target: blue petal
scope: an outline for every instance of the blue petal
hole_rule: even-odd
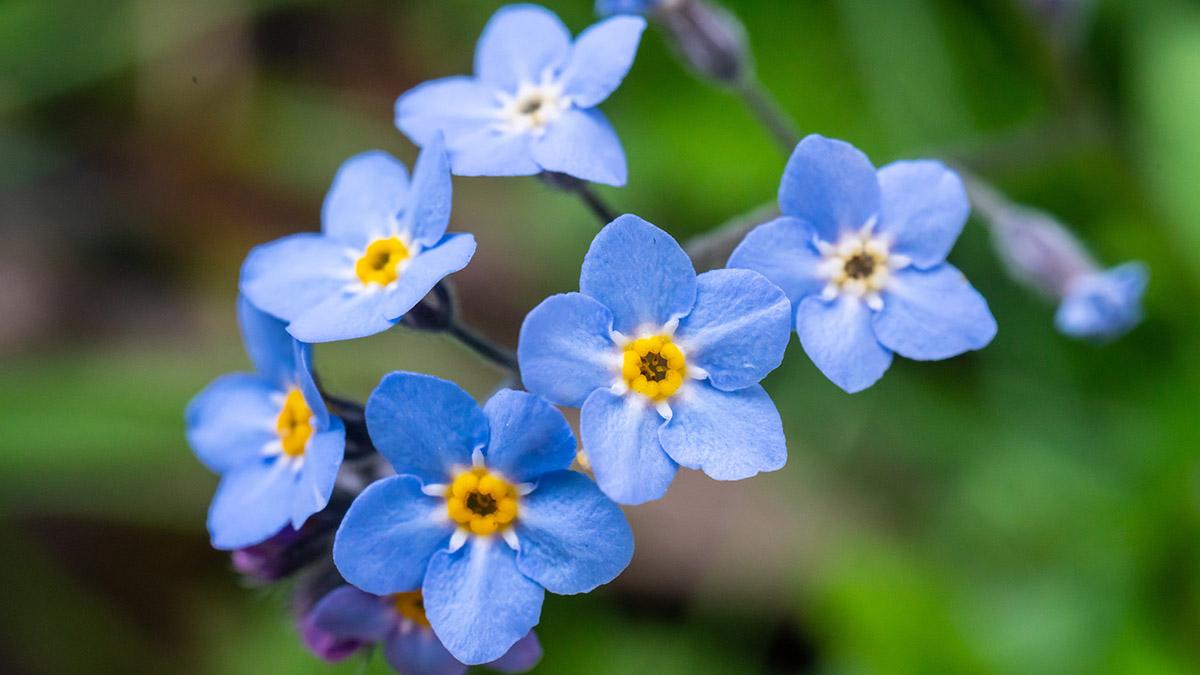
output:
[[[885,373],[892,361],[892,352],[879,343],[871,324],[871,312],[862,301],[855,297],[843,295],[832,301],[827,301],[815,295],[802,300],[797,310],[797,331],[805,351],[822,373],[845,391],[854,393],[870,387]]]
[[[632,336],[642,330],[656,330],[671,319],[684,316],[693,308],[696,292],[696,274],[690,258],[669,234],[635,215],[623,215],[605,227],[594,239],[583,263],[579,289],[608,307],[612,311],[615,329]]]
[[[292,526],[298,530],[311,515],[325,508],[329,501],[344,454],[345,440],[345,430],[340,418],[331,418],[329,430],[312,435],[305,450],[300,479],[293,497],[292,516]]]
[[[571,35],[556,14],[535,5],[520,4],[503,7],[494,14],[485,27],[477,45],[475,57],[475,75],[482,80],[514,93],[522,83],[539,83],[544,72],[556,70],[565,63],[570,53]]]
[[[1068,336],[1103,340],[1118,337],[1137,325],[1142,317],[1141,300],[1148,282],[1148,271],[1144,263],[1130,262],[1099,273],[1082,276],[1071,283],[1055,317],[1056,328]]]
[[[528,389],[559,405],[579,407],[594,389],[611,385],[614,381],[614,346],[610,337],[613,321],[611,312],[596,300],[579,292],[550,296],[531,311],[526,317],[521,328],[518,355],[522,379]]]
[[[617,186],[623,186],[627,179],[627,167],[623,148],[615,131],[602,113],[594,109],[582,110],[573,109],[565,111],[546,128],[546,133],[532,142],[532,157],[543,170],[567,174],[588,181]]]
[[[616,578],[628,565],[632,558],[634,547],[633,534],[620,508],[599,490],[594,482],[582,474],[572,471],[559,471],[542,476],[534,491],[522,499],[516,527],[519,543],[517,565],[521,572],[555,594],[573,594],[587,592]]]
[[[483,664],[501,657],[538,623],[545,590],[518,571],[514,552],[498,537],[483,538],[474,537],[456,553],[440,551],[431,559],[422,589],[428,619],[441,642],[459,661],[471,665]]]
[[[940,360],[986,346],[996,334],[997,326],[985,300],[969,283],[959,270],[947,263],[928,270],[904,269],[893,273],[883,297],[885,307],[874,316],[874,331],[883,345],[905,357],[920,360]]]
[[[263,457],[224,474],[209,509],[208,527],[213,547],[222,550],[233,550],[262,542],[274,535],[291,521],[291,510],[297,477],[288,463],[277,457]]]
[[[634,62],[641,36],[646,27],[646,21],[639,17],[622,16],[609,19],[594,25],[582,32],[576,40],[561,78],[564,88],[564,94],[570,96],[574,105],[583,108],[590,108],[605,100],[622,82]]]
[[[790,217],[781,217],[752,229],[733,252],[728,262],[728,267],[750,269],[758,272],[782,289],[794,305],[808,295],[820,292],[827,283],[827,279],[818,271],[822,258],[815,245],[816,233],[805,221]]]
[[[339,640],[350,639],[372,643],[382,641],[391,631],[395,624],[395,612],[385,598],[366,593],[352,586],[346,585],[337,588],[323,596],[310,611],[309,620],[317,629],[330,634]]]
[[[682,466],[700,470],[716,480],[741,480],[761,472],[778,470],[786,463],[787,449],[780,416],[770,397],[761,386],[755,385],[733,392],[722,391],[703,382],[697,382],[685,386],[679,394],[671,399],[673,417],[659,432],[659,438],[668,455]]]
[[[276,424],[281,407],[277,400],[282,394],[275,385],[259,375],[243,373],[226,374],[215,380],[192,400],[187,407],[185,415],[188,441],[199,460],[215,473],[222,474],[261,457],[264,446],[277,439]]]
[[[452,200],[452,184],[449,161],[443,135],[437,132],[420,154],[415,165],[409,210],[406,214],[407,228],[413,241],[424,246],[435,245],[445,234],[450,219]]]
[[[301,391],[306,403],[316,420],[315,430],[324,431],[330,428],[331,420],[327,406],[314,378],[312,366],[312,351],[310,345],[293,340],[295,359],[297,366],[292,386],[298,386]]]
[[[531,632],[520,640],[503,656],[498,659],[487,664],[487,668],[507,673],[522,673],[532,669],[541,660],[543,653],[542,648],[535,632]]]
[[[880,169],[878,173],[882,204],[878,231],[892,238],[892,252],[908,256],[918,268],[924,269],[943,262],[960,234],[970,212],[970,203],[960,177],[939,162],[930,160],[895,162]]]
[[[660,498],[665,494],[679,467],[665,453],[658,438],[658,431],[663,422],[655,409],[636,396],[619,396],[606,389],[598,389],[588,397],[581,411],[581,435],[584,448],[599,486],[612,499],[621,504],[639,504]]]
[[[440,642],[432,630],[423,627],[419,627],[409,631],[398,630],[389,637],[384,646],[384,656],[389,665],[398,673],[405,675],[460,675],[466,672],[468,667],[453,657]]]
[[[439,133],[444,135],[447,147],[451,155],[467,148],[466,138],[494,125],[500,106],[498,89],[469,77],[457,76],[429,81],[421,84],[399,97],[395,105],[395,125],[416,144],[423,147],[431,142]]]
[[[476,248],[476,242],[472,234],[455,233],[447,235],[433,246],[420,252],[409,261],[396,282],[384,289],[383,316],[393,322],[401,317],[424,298],[442,279],[466,267],[472,258]]]
[[[534,160],[530,135],[502,130],[490,125],[478,129],[457,139],[451,149],[452,168],[455,174],[462,176],[522,176],[539,174],[543,169]]]
[[[409,182],[407,170],[401,162],[384,151],[374,150],[355,155],[341,165],[327,194],[322,209],[322,230],[327,237],[353,249],[364,249],[372,240],[393,236],[397,232],[400,216],[407,206],[409,197]]]
[[[370,435],[376,447],[398,473],[418,477],[425,485],[446,483],[451,478],[455,466],[471,466],[473,450],[487,446],[488,439],[488,421],[471,396],[454,383],[431,376],[417,373],[394,372],[385,376],[369,397],[366,408],[366,421]]]
[[[347,247],[319,234],[303,233],[289,236],[256,247],[250,252],[241,269],[240,289],[247,299],[257,307],[285,321],[293,321],[339,292],[354,278],[354,259],[347,254]]]
[[[575,457],[577,444],[570,426],[562,414],[544,399],[526,392],[502,389],[486,403],[483,410],[490,427],[490,442],[485,452],[487,466],[500,472],[510,479],[519,482],[532,482],[545,473],[569,468]]]
[[[381,595],[415,590],[420,587],[430,560],[434,553],[447,545],[454,528],[446,514],[444,500],[424,495],[419,482],[408,476],[395,476],[379,480],[367,487],[353,502],[336,534],[332,556],[338,570],[348,582],[368,592]]]
[[[835,243],[841,234],[859,229],[880,212],[880,189],[875,170],[868,158],[850,144],[812,134],[800,142],[787,164],[779,192],[779,204],[783,214],[806,220],[823,240]]]
[[[392,307],[399,303],[386,290],[377,286],[365,287],[355,281],[353,286],[344,281],[343,287],[335,291],[321,302],[303,312],[289,323],[288,330],[295,338],[307,343],[317,343],[360,338],[386,331],[395,324],[400,316],[393,316]]]
[[[596,13],[601,16],[605,16],[613,14],[643,14],[651,11],[660,5],[664,0],[597,0],[595,7]]]
[[[739,389],[755,384],[780,365],[791,335],[791,305],[781,289],[753,270],[723,269],[699,274],[695,307],[680,323],[677,336],[688,362],[707,370],[712,385],[725,390]]]
[[[256,370],[281,388],[295,384],[296,361],[294,347],[295,340],[286,332],[286,323],[257,308],[243,295],[239,295],[237,305],[237,313],[243,341],[248,355]]]

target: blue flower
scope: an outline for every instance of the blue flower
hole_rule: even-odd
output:
[[[629,563],[633,550],[632,533],[621,511],[585,475],[569,470],[577,449],[574,437],[562,414],[537,395],[505,389],[496,393],[481,410],[466,392],[451,382],[416,373],[392,373],[384,378],[368,400],[365,419],[373,442],[399,475],[374,482],[353,503],[335,538],[334,561],[344,578],[362,590],[381,596],[421,589],[429,623],[443,646],[460,662],[479,665],[499,658],[537,624],[545,591],[562,594],[584,593],[615,578]]]
[[[551,296],[528,314],[522,327],[518,352],[522,376],[528,389],[560,405],[581,407],[581,439],[600,487],[617,502],[636,504],[663,496],[680,465],[701,470],[718,480],[737,480],[784,466],[787,451],[780,416],[759,382],[781,362],[790,334],[790,306],[784,293],[761,275],[747,270],[717,270],[697,275],[689,258],[670,235],[634,215],[624,215],[605,227],[594,240],[581,268],[580,292]]]
[[[342,165],[323,204],[321,233],[306,233],[289,236],[255,248],[244,262],[241,275],[241,290],[255,305],[288,322],[287,330],[296,338],[309,343],[358,338],[388,330],[444,277],[467,266],[476,248],[471,234],[446,234],[451,208],[451,179],[441,138],[433,138],[418,160],[411,185],[403,164],[380,150],[354,156]]]
[[[728,266],[758,270],[783,289],[793,304],[796,328],[806,353],[827,377],[849,393],[863,390],[877,381],[890,366],[894,353],[916,360],[945,359],[989,344],[998,329],[985,300],[955,267],[944,261],[967,220],[970,205],[959,177],[936,161],[900,161],[876,170],[865,155],[847,143],[811,135],[799,144],[787,165],[778,195],[782,217],[754,229],[732,254]]]
[[[382,643],[384,657],[396,672],[406,675],[462,675],[469,667],[459,661],[445,648],[431,629],[420,591],[400,593],[382,597],[366,593],[351,586],[342,586],[326,594],[301,620],[301,635],[312,651],[325,660],[336,661],[344,659],[363,646]],[[530,632],[514,644],[502,657],[487,664],[489,668],[503,672],[518,673],[527,671],[537,664],[543,653],[535,633]]]
[[[663,4],[663,0],[597,0],[595,6],[596,13],[601,16],[608,16],[616,14],[646,14],[656,9]]]
[[[1055,318],[1056,327],[1063,333],[1072,337],[1105,340],[1116,338],[1132,329],[1142,319],[1141,300],[1148,282],[1148,271],[1142,263],[1132,261],[1107,270],[1078,275],[1069,282]]]
[[[622,16],[605,20],[584,31],[572,45],[570,33],[555,14],[535,5],[512,5],[501,9],[491,18],[477,45],[474,77],[450,77],[424,83],[400,97],[396,104],[396,125],[418,145],[429,144],[438,132],[444,133],[456,175],[512,176],[556,172],[599,183],[622,185],[626,182],[626,160],[619,140],[605,116],[595,108],[619,86],[632,64],[646,22],[638,17]]]
[[[238,315],[246,348],[257,373],[233,373],[217,379],[191,401],[186,412],[187,438],[199,460],[222,477],[208,514],[208,527],[214,548],[232,550],[263,542],[289,525],[298,530],[310,516],[327,506],[344,453],[345,432],[341,420],[330,415],[315,385],[309,365],[311,348],[292,339],[279,321],[254,308],[245,298],[239,298]]]

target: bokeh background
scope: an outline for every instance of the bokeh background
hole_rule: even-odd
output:
[[[1200,71],[1200,6],[1178,0],[729,0],[750,31],[762,78],[805,130],[851,140],[878,161],[931,155],[961,160],[1019,200],[1051,211],[1073,226],[1107,263],[1143,258],[1153,269],[1145,322],[1126,339],[1100,346],[1066,340],[1052,329],[1052,308],[1008,280],[992,254],[985,227],[973,219],[951,257],[990,301],[1001,331],[990,348],[945,363],[897,362],[879,385],[849,397],[819,375],[793,338],[788,361],[766,381],[785,418],[791,457],[784,471],[731,485],[683,473],[665,500],[629,511],[639,543],[634,563],[620,580],[586,597],[548,598],[541,626],[545,673],[1200,673]],[[390,124],[394,97],[425,79],[468,72],[477,33],[500,2],[492,0],[6,0],[0,4],[0,673],[379,673],[381,661],[325,666],[301,648],[282,594],[243,587],[224,556],[208,548],[203,518],[216,480],[189,454],[181,414],[188,399],[219,373],[248,367],[236,334],[234,301],[239,263],[251,245],[318,224],[320,202],[340,161],[364,149],[383,148],[411,163],[416,151]],[[603,196],[686,239],[772,199],[785,160],[736,100],[681,71],[659,34],[650,33],[624,86],[605,106],[628,151],[631,184]],[[453,229],[475,232],[480,253],[456,279],[468,319],[513,346],[522,315],[548,294],[576,288],[578,266],[597,225],[578,203],[529,179],[456,179]],[[445,339],[396,330],[374,338],[317,349],[321,373],[333,390],[363,398],[385,371],[412,368],[450,377],[484,398],[501,375]],[[576,32],[592,21],[591,0],[547,0]]]

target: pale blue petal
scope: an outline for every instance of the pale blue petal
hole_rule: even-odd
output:
[[[469,77],[457,76],[424,82],[398,98],[395,105],[395,125],[418,146],[426,146],[439,133],[444,135],[447,147],[452,155],[463,150],[467,145],[465,139],[496,123],[496,113],[500,110],[499,90]]]
[[[558,471],[541,477],[535,490],[522,500],[516,526],[519,543],[517,565],[521,572],[553,593],[572,594],[588,592],[614,579],[628,566],[634,551],[633,533],[620,508],[604,494],[591,479],[575,471]]]
[[[392,321],[397,320],[423,299],[442,279],[467,267],[477,247],[473,234],[456,233],[445,236],[433,246],[420,252],[409,261],[396,282],[384,289],[383,316]]]
[[[397,630],[387,640],[384,646],[384,656],[389,665],[400,675],[460,675],[466,672],[468,667],[453,657],[440,642],[432,630],[424,627],[417,627],[409,631]]]
[[[540,82],[544,71],[556,71],[565,63],[570,53],[571,37],[568,30],[554,13],[536,5],[519,4],[503,7],[494,14],[485,27],[477,45],[475,57],[475,74],[479,79],[514,93],[520,84]]]
[[[424,495],[418,480],[405,476],[392,476],[372,483],[354,500],[336,534],[332,556],[338,570],[347,581],[363,590],[378,595],[417,590],[421,585],[431,558],[438,550],[447,546],[454,527],[446,515],[444,499]]]
[[[827,301],[817,296],[811,296],[802,300],[797,310],[797,331],[806,353],[822,373],[845,391],[854,393],[870,387],[885,373],[892,361],[892,352],[879,342],[871,325],[871,312],[863,301],[851,296],[844,295],[832,301]]]
[[[1139,262],[1130,262],[1099,273],[1084,276],[1072,282],[1056,314],[1055,320],[1058,330],[1071,337],[1103,340],[1117,338],[1138,324],[1142,317],[1141,300],[1147,286],[1149,274],[1145,265]]]
[[[596,0],[595,10],[598,15],[603,16],[622,13],[631,14],[643,14],[651,11],[660,5],[665,0]]]
[[[487,466],[500,472],[510,480],[520,482],[533,482],[545,473],[569,468],[575,457],[577,445],[573,432],[562,413],[541,397],[525,392],[501,388],[482,408],[490,426],[490,441],[485,453]]]
[[[786,463],[787,449],[780,416],[770,397],[761,386],[755,385],[732,392],[722,391],[703,382],[687,384],[671,401],[673,417],[659,432],[659,438],[668,455],[682,466],[703,471],[712,478],[719,480],[740,480],[762,472],[778,470]]]
[[[311,515],[325,508],[329,501],[344,454],[345,442],[345,430],[341,420],[335,417],[330,419],[329,429],[315,434],[311,437],[305,450],[301,474],[293,498],[291,519],[294,528],[298,530]]]
[[[894,273],[883,296],[884,306],[874,317],[874,331],[883,345],[905,357],[920,360],[939,360],[984,347],[993,339],[997,331],[997,325],[984,298],[973,288],[958,269],[947,263],[928,270],[904,269]]]
[[[346,585],[337,588],[323,596],[309,612],[309,621],[314,627],[341,640],[350,639],[370,643],[382,641],[395,627],[395,613],[390,603],[385,599],[365,592],[352,586]]]
[[[366,408],[366,421],[370,435],[376,447],[398,473],[418,477],[425,485],[445,483],[451,480],[455,466],[471,466],[473,450],[487,446],[489,436],[487,419],[470,395],[454,383],[424,374],[401,372],[394,372],[385,376],[369,397]]]
[[[568,109],[548,125],[544,134],[532,142],[532,158],[543,170],[567,174],[587,181],[616,186],[623,186],[627,179],[627,167],[624,151],[616,132],[603,114],[597,109]]]
[[[829,242],[836,242],[841,234],[859,229],[880,212],[880,190],[875,170],[868,158],[850,144],[816,135],[809,135],[799,143],[787,164],[779,192],[779,203],[783,215],[800,218],[808,222],[822,239]]]
[[[741,269],[721,269],[698,275],[695,307],[679,324],[676,340],[683,349],[688,363],[701,367],[708,372],[711,385],[724,390],[732,390],[756,384],[781,363],[791,335],[792,317],[791,305],[783,291],[758,272]]]
[[[322,207],[322,231],[327,237],[349,248],[363,250],[373,240],[392,236],[396,234],[401,214],[407,207],[409,196],[409,182],[407,170],[401,162],[384,151],[374,150],[355,155],[342,164],[336,175]]]
[[[472,537],[465,547],[454,553],[440,551],[431,558],[422,589],[427,617],[441,642],[459,661],[471,665],[483,664],[501,657],[538,623],[545,589],[518,571],[514,552],[498,537]]]
[[[294,348],[295,341],[286,330],[286,323],[257,308],[243,295],[239,295],[237,305],[237,315],[244,345],[248,355],[257,372],[276,384],[281,388],[294,384],[297,365]]]
[[[456,139],[450,148],[453,173],[462,176],[522,176],[540,174],[542,169],[534,160],[532,150],[532,139],[530,134],[512,132],[489,125],[475,130]]]
[[[312,366],[312,350],[310,345],[293,340],[297,370],[295,374],[295,380],[290,386],[298,386],[301,391],[306,403],[316,419],[316,431],[323,431],[330,428],[331,418],[322,394],[314,378]]]
[[[354,286],[344,283],[343,287],[335,291],[321,302],[303,312],[289,323],[288,330],[295,338],[307,343],[319,343],[360,338],[386,331],[394,325],[399,317],[392,317],[391,307],[396,304],[384,289],[377,286],[365,287],[355,282]]]
[[[188,442],[199,460],[215,473],[222,474],[259,458],[267,444],[278,439],[276,427],[282,393],[277,386],[258,374],[235,373],[220,376],[188,403],[185,415]]]
[[[290,515],[297,476],[288,463],[278,457],[262,457],[226,473],[221,480],[209,509],[208,527],[213,547],[220,550],[232,550],[260,543],[274,535],[291,521]]]
[[[728,267],[749,269],[757,271],[783,290],[794,306],[805,296],[820,292],[827,283],[827,279],[818,271],[822,258],[815,245],[816,237],[815,231],[803,220],[785,216],[761,225],[750,231],[733,252],[728,262]]]
[[[690,258],[669,234],[635,215],[623,215],[605,227],[594,239],[582,265],[580,290],[608,307],[613,315],[615,329],[633,337],[641,329],[656,330],[670,319],[684,316],[693,308],[696,292],[696,274]]]
[[[581,410],[581,435],[584,449],[599,486],[612,499],[621,504],[639,504],[660,498],[665,494],[679,467],[664,451],[658,438],[658,431],[663,422],[657,411],[639,396],[619,396],[606,389],[598,389],[589,396]]]
[[[339,292],[354,278],[354,258],[350,255],[346,246],[316,233],[304,233],[289,236],[256,247],[250,252],[241,269],[240,290],[256,307],[286,321],[293,321]]]
[[[487,664],[487,668],[507,673],[523,673],[535,667],[541,659],[543,654],[542,648],[535,632],[531,632],[520,640],[502,657]]]
[[[526,317],[521,328],[518,355],[523,384],[531,391],[545,397],[555,404],[576,407],[581,406],[589,394],[597,388],[610,386],[615,380],[614,364],[615,348],[610,337],[613,321],[611,312],[596,300],[580,293],[568,293],[549,297],[531,311]]]
[[[958,175],[936,160],[894,162],[880,169],[878,175],[881,194],[881,211],[878,232],[892,238],[891,252],[910,257],[916,267],[924,269],[943,262],[960,234],[970,212],[970,203],[961,180]]]
[[[420,154],[415,166],[410,200],[405,222],[412,241],[424,246],[436,244],[445,234],[450,219],[452,200],[452,184],[449,161],[443,134],[436,133]]]
[[[565,95],[571,96],[574,104],[582,108],[590,108],[605,100],[622,82],[634,62],[641,36],[646,27],[646,21],[639,17],[623,16],[609,19],[593,25],[581,33],[576,40],[561,78]]]

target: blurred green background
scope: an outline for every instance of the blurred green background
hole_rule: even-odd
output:
[[[549,597],[541,624],[545,673],[1200,673],[1200,312],[1200,6],[1180,1],[958,0],[729,0],[750,30],[762,78],[804,129],[855,142],[879,164],[906,156],[959,158],[1023,202],[1050,210],[1077,229],[1105,262],[1144,259],[1153,269],[1145,323],[1121,341],[1102,347],[1069,341],[1052,330],[1052,309],[1007,280],[978,221],[970,225],[951,257],[991,302],[1001,333],[986,350],[937,364],[898,361],[879,385],[850,397],[822,378],[793,339],[786,364],[766,381],[788,426],[790,464],[778,473],[730,485],[683,473],[664,501],[628,511],[639,539],[635,562],[620,580],[586,597]],[[379,146],[411,163],[416,151],[390,124],[394,97],[425,79],[468,72],[475,39],[497,0],[6,0],[0,4],[0,673],[354,673],[360,662],[327,667],[302,650],[281,594],[243,588],[224,556],[208,549],[203,519],[215,479],[194,460],[183,440],[182,412],[188,398],[221,372],[246,368],[233,317],[238,267],[249,246],[317,224],[321,198],[342,159]],[[638,213],[684,240],[772,198],[785,160],[735,99],[681,72],[659,34],[649,34],[626,83],[605,106],[628,151],[631,184],[602,192],[620,210]],[[596,223],[578,203],[529,179],[457,179],[453,229],[475,232],[480,253],[456,279],[469,319],[512,346],[523,314],[548,294],[572,289]],[[322,375],[335,390],[363,398],[385,371],[413,368],[452,378],[484,398],[501,376],[446,340],[399,331],[317,350]],[[591,0],[548,1],[576,32],[592,21]]]

